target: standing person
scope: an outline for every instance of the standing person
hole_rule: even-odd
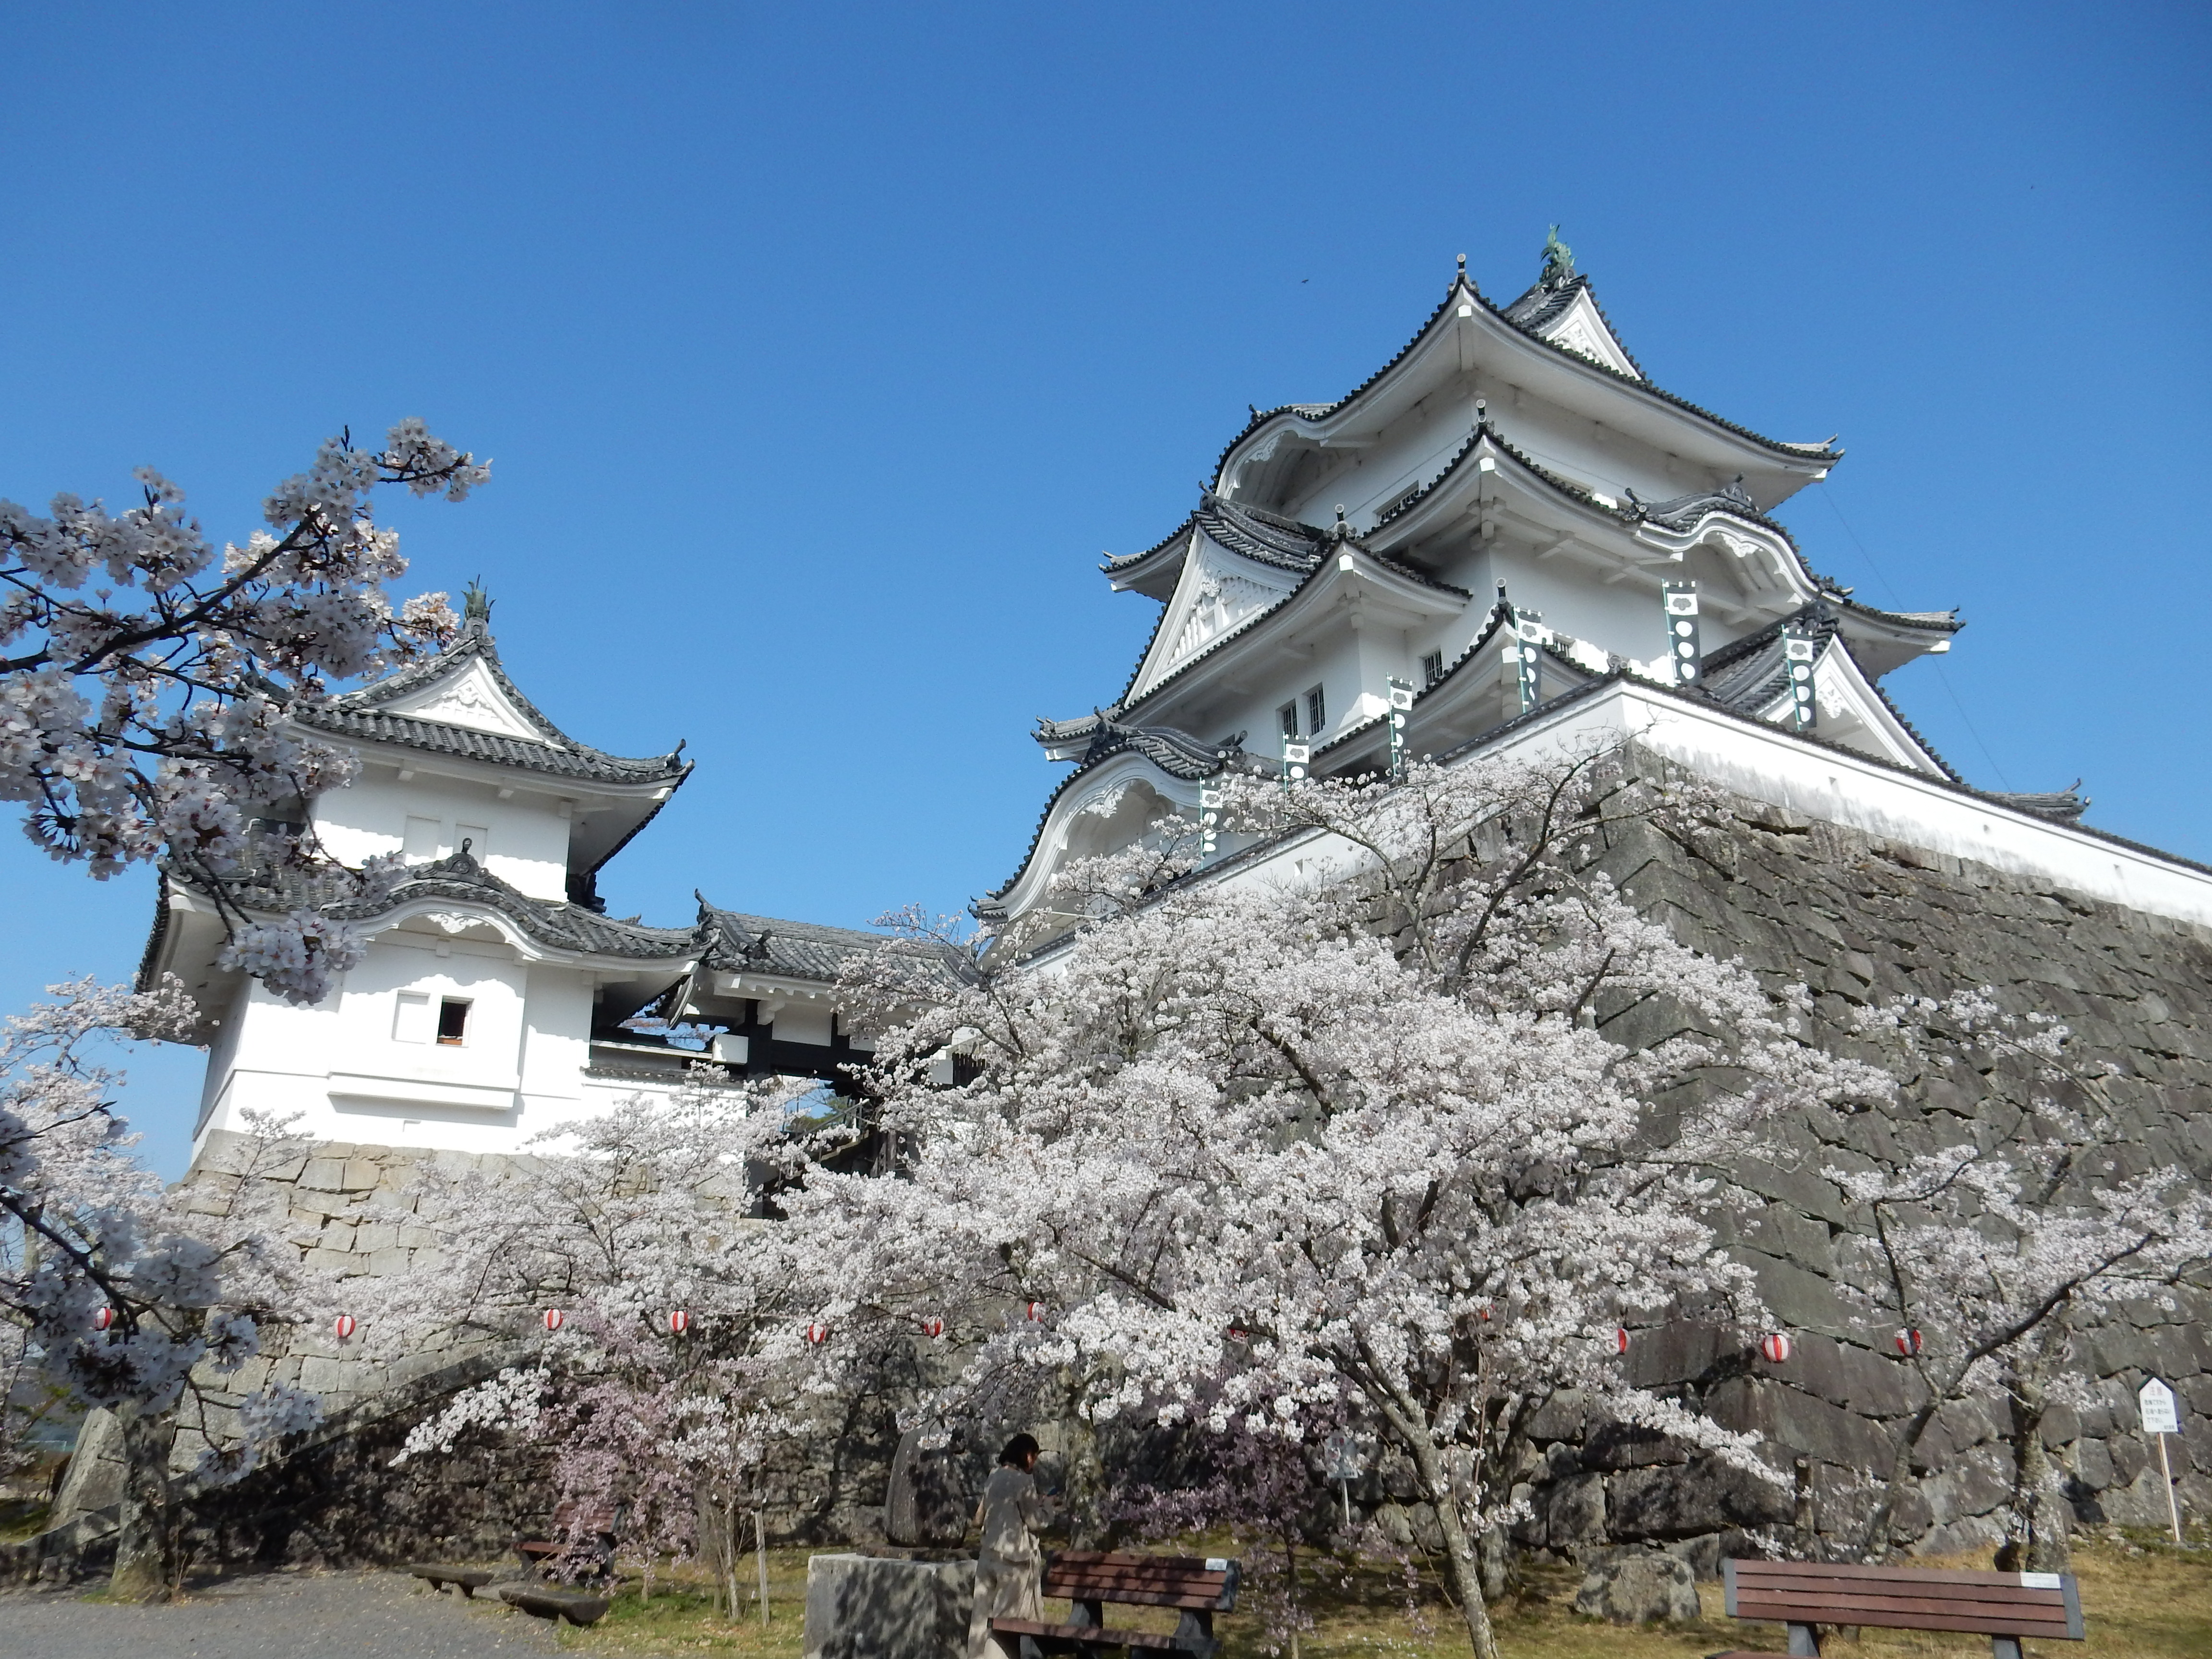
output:
[[[1033,1473],[1041,1449],[1034,1437],[1022,1432],[1009,1441],[1000,1455],[999,1465],[987,1482],[975,1517],[983,1529],[977,1565],[975,1598],[969,1631],[968,1659],[1009,1659],[1008,1650],[993,1639],[988,1625],[994,1617],[1042,1621],[1042,1547],[1037,1535],[1050,1520],[1049,1508],[1037,1490]]]

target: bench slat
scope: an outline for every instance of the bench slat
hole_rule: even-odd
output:
[[[1209,1610],[1220,1611],[1218,1595],[1190,1596],[1151,1591],[1126,1589],[1109,1592],[1095,1589],[1057,1588],[1048,1580],[1043,1591],[1047,1596],[1072,1600],[1098,1600],[1133,1606],[1154,1606],[1200,1611]]]
[[[2022,1585],[2021,1573],[1981,1570],[1918,1568],[1737,1559],[1735,1564],[1739,1582],[1747,1585],[1787,1581],[1820,1582],[1868,1582],[1882,1579],[1923,1583],[1957,1583],[2004,1588],[2029,1594],[2056,1594],[2052,1588]]]
[[[1735,1617],[1774,1623],[1826,1623],[1866,1625],[1881,1627],[1966,1630],[1994,1634],[2065,1632],[2069,1624],[2063,1610],[2048,1613],[2001,1603],[1913,1602],[1893,1599],[1831,1597],[1762,1606],[1747,1598],[1740,1601]]]
[[[1121,1573],[1107,1574],[1090,1571],[1064,1571],[1048,1569],[1045,1576],[1052,1581],[1110,1587],[1124,1586],[1150,1589],[1174,1589],[1193,1594],[1218,1595],[1227,1583],[1226,1575],[1213,1576],[1209,1581],[1179,1576],[1127,1574]]]
[[[1059,1638],[1102,1645],[1116,1645],[1170,1650],[1181,1646],[1174,1634],[1125,1630],[1097,1626],[1052,1625],[1033,1620],[992,1619],[989,1628],[995,1633]]]
[[[1054,1566],[1048,1571],[1054,1577],[1081,1579],[1084,1583],[1186,1583],[1195,1590],[1212,1589],[1228,1583],[1229,1573],[1137,1573],[1112,1566]]]
[[[1730,1560],[1723,1565],[1728,1611],[1734,1617],[1788,1624],[1831,1624],[1964,1632],[1993,1637],[2082,1639],[2078,1591],[2069,1576],[2053,1584],[2023,1584],[2020,1573]]]

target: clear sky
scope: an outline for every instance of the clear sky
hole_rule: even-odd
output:
[[[688,922],[695,886],[728,908],[853,925],[909,900],[951,911],[1012,873],[1054,781],[1027,729],[1111,700],[1151,626],[1152,602],[1107,592],[1097,556],[1148,546],[1177,523],[1248,405],[1336,398],[1394,353],[1440,299],[1457,252],[1493,298],[1522,290],[1556,221],[1625,340],[1658,384],[1773,437],[1842,440],[1850,459],[1781,511],[1815,566],[1895,608],[1962,607],[1970,624],[1948,660],[1905,668],[1888,684],[1923,732],[1974,783],[2025,790],[2085,781],[2096,825],[2212,860],[2205,726],[2211,15],[2203,6],[763,5],[382,3],[13,7],[0,25],[0,175],[11,228],[0,263],[0,495],[40,506],[58,489],[123,498],[137,463],[168,471],[216,534],[242,536],[267,488],[343,424],[371,433],[408,414],[496,461],[494,484],[466,505],[396,507],[419,587],[489,586],[501,653],[525,690],[574,735],[628,755],[689,743],[699,772],[604,884],[615,913]],[[9,831],[0,835],[0,1006],[67,974],[131,972],[150,916],[150,872],[96,885]],[[182,1050],[136,1055],[129,1108],[165,1171],[185,1158],[201,1057]]]

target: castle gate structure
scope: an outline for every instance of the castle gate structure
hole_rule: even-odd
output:
[[[1869,1000],[1993,985],[2007,1006],[2059,1016],[2094,1058],[2111,1060],[2136,1155],[2212,1174],[2212,869],[2090,827],[2078,790],[2017,795],[1972,787],[1913,728],[1882,684],[1902,664],[1953,647],[1957,613],[1877,610],[1811,568],[1777,514],[1843,459],[1834,444],[1765,438],[1653,384],[1555,238],[1534,286],[1499,305],[1460,270],[1404,349],[1340,399],[1255,410],[1220,455],[1191,514],[1152,547],[1106,562],[1107,582],[1160,607],[1129,681],[1090,714],[1038,725],[1043,756],[1066,766],[1013,874],[975,908],[998,927],[1042,910],[1055,870],[1140,838],[1166,812],[1201,819],[1209,781],[1233,767],[1346,775],[1382,770],[1394,756],[1543,755],[1623,740],[1723,787],[1741,806],[1735,842],[1720,856],[1631,835],[1607,854],[1626,896],[1687,942],[1813,988],[1828,1038]],[[836,1005],[839,969],[879,935],[701,908],[689,926],[658,927],[605,916],[593,882],[690,774],[678,755],[623,760],[568,738],[505,676],[479,605],[454,647],[430,662],[298,712],[303,724],[361,752],[361,780],[300,810],[338,857],[400,852],[409,876],[373,913],[370,957],[321,1007],[297,1010],[213,966],[222,932],[204,900],[165,887],[145,969],[178,972],[201,1002],[210,1054],[198,1146],[210,1159],[249,1106],[301,1112],[326,1149],[299,1177],[296,1208],[331,1218],[331,1263],[372,1272],[428,1241],[349,1228],[344,1217],[428,1153],[508,1154],[536,1130],[675,1080],[693,1061],[834,1080],[859,1052]],[[1792,1501],[1639,1442],[1595,1436],[1564,1408],[1521,1541],[1561,1552],[1640,1538],[1710,1565],[1747,1531],[1849,1519],[1838,1471],[1868,1463],[1905,1406],[1894,1367],[1868,1349],[1834,1293],[1832,1236],[1848,1223],[1825,1183],[1778,1165],[1744,1175],[1769,1200],[1735,1239],[1798,1340],[1790,1364],[1748,1372],[1688,1332],[1638,1345],[1639,1381],[1686,1389],[1724,1422],[1759,1429],[1806,1466],[1808,1491]],[[2154,1522],[2165,1506],[2133,1389],[2156,1373],[2182,1395],[2185,1445],[2212,1443],[2212,1356],[2198,1309],[2145,1309],[2087,1340],[2099,1402],[2052,1413],[2045,1429],[2081,1516]],[[2009,1487],[2001,1406],[1946,1418],[1917,1522],[1926,1547],[1962,1547],[1990,1538]],[[1310,841],[1246,846],[1224,835],[1201,879],[1255,879],[1328,854]],[[1379,1520],[1425,1543],[1435,1523],[1380,1469],[1364,1494]],[[1973,1100],[1915,1096],[1931,1134],[1972,1125]],[[2212,1482],[2183,1455],[2184,1502],[2212,1506]],[[309,1386],[342,1386],[309,1355]]]

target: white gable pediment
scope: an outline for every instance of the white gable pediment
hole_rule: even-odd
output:
[[[1222,549],[1202,532],[1193,531],[1188,555],[1149,657],[1131,694],[1137,697],[1254,616],[1275,605],[1297,587],[1297,575],[1261,565]]]
[[[520,712],[501,688],[487,664],[480,659],[471,659],[453,675],[385,705],[386,711],[525,740],[544,742],[546,735]]]
[[[1607,325],[1586,288],[1578,292],[1565,310],[1539,331],[1542,338],[1631,378],[1640,380],[1641,376]]]
[[[1942,775],[1942,769],[1891,712],[1844,651],[1826,647],[1821,651],[1814,672],[1818,736],[1875,757],[1933,775]],[[1763,712],[1763,718],[1775,724],[1786,725],[1791,721],[1794,701],[1786,692]]]

